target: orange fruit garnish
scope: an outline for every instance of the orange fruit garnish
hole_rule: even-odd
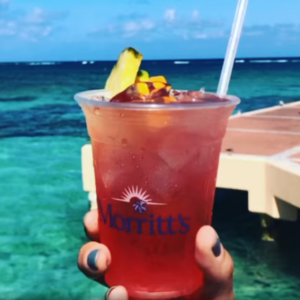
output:
[[[167,83],[167,81],[165,77],[163,76],[153,76],[155,77],[150,77],[149,80],[151,82],[160,82]]]

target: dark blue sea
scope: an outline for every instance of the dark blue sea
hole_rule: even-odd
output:
[[[102,88],[114,62],[81,62],[0,63],[0,274],[0,299],[11,300],[36,299],[85,300],[100,299],[106,289],[87,279],[77,270],[77,253],[83,243],[87,242],[83,229],[83,217],[88,208],[87,194],[82,191],[80,148],[89,141],[83,114],[73,99],[73,95],[80,91]],[[214,210],[213,224],[235,261],[235,288],[237,299],[245,299],[300,300],[300,222],[276,222],[273,229],[277,242],[265,242],[261,240],[260,216],[247,212],[247,193],[242,191],[218,190]],[[240,59],[235,63],[229,93],[240,97],[242,101],[237,110],[244,112],[275,105],[280,101],[291,102],[300,100],[300,58]],[[142,67],[152,75],[165,75],[174,88],[197,90],[204,86],[207,91],[216,91],[223,60],[190,60],[179,63],[174,61],[144,61]]]

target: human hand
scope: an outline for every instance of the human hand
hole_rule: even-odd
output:
[[[204,272],[204,283],[202,287],[192,295],[185,296],[178,299],[193,300],[234,300],[233,283],[233,274],[234,264],[230,255],[221,244],[217,234],[213,228],[209,226],[203,226],[198,232],[196,237],[195,252],[195,259],[199,267]],[[98,213],[96,209],[87,213],[84,218],[84,224],[87,235],[92,241],[84,245],[79,252],[78,263],[79,269],[88,277],[106,286],[104,275],[109,268],[111,261],[111,255],[109,249],[104,245],[100,243],[99,237],[100,237],[98,225]],[[105,295],[104,300],[128,300],[129,296],[125,288],[120,286],[109,288]]]

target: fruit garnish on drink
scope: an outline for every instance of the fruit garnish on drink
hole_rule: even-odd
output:
[[[136,82],[145,81],[149,81],[150,77],[148,72],[144,70],[139,70],[137,75],[136,78]]]
[[[109,91],[112,97],[122,92],[131,85],[135,83],[140,66],[142,61],[143,55],[133,48],[129,47],[124,50],[120,55],[118,60],[116,64],[113,68],[109,77],[106,82],[105,90]]]
[[[173,90],[171,85],[164,76],[154,76],[150,77],[149,72],[140,69],[143,55],[134,48],[128,47],[120,55],[116,64],[113,68],[110,75],[107,80],[105,87],[106,92],[109,94],[110,102],[118,102],[149,103],[171,103],[214,102],[226,101],[212,94],[204,93],[204,91],[197,91],[181,92]]]
[[[130,47],[125,49],[121,54],[109,77],[106,82],[105,89],[111,97],[111,102],[153,102],[162,103],[177,102],[176,98],[170,95],[171,87],[164,76],[158,76],[150,77],[149,73],[144,70],[140,70],[140,66],[142,61],[143,55],[133,48]]]

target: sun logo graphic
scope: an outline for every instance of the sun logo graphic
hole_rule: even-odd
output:
[[[148,196],[147,192],[142,190],[137,187],[131,186],[133,187],[126,188],[123,192],[121,198],[112,198],[113,200],[130,203],[133,203],[133,209],[141,214],[148,211],[147,210],[147,206],[150,205],[164,205],[166,204],[152,202],[149,195]]]

